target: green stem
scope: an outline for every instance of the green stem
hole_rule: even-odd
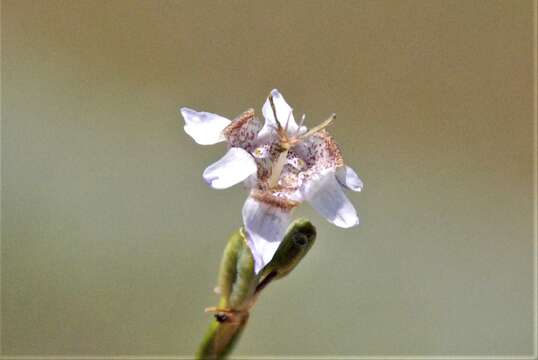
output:
[[[196,359],[223,359],[231,352],[237,343],[240,336],[248,321],[248,312],[243,315],[238,316],[237,321],[231,322],[220,322],[216,320],[212,321],[204,337],[196,354]]]

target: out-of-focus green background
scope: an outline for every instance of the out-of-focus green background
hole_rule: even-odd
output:
[[[224,191],[211,190],[201,179],[203,169],[222,155],[226,145],[201,147],[183,132],[179,104],[232,117],[251,106],[259,111],[270,89],[279,88],[298,114],[306,112],[308,125],[316,124],[334,111],[339,115],[331,131],[340,144],[347,163],[358,170],[366,185],[364,192],[348,194],[360,212],[361,226],[347,231],[330,225],[305,204],[296,214],[310,217],[319,229],[318,243],[290,277],[275,284],[260,299],[236,355],[443,355],[528,354],[532,352],[532,1],[83,1],[34,1],[2,0],[2,231],[1,254],[2,350],[4,354],[79,355],[187,355],[193,353],[211,317],[202,311],[217,302],[213,290],[220,256],[228,235],[240,225],[240,210],[247,192],[240,186]]]

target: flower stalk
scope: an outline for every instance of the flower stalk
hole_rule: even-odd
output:
[[[229,355],[236,344],[249,319],[251,310],[256,303],[261,293],[270,283],[287,275],[294,269],[308,252],[315,241],[316,235],[315,227],[307,219],[298,219],[290,225],[272,260],[256,275],[254,271],[254,261],[243,230],[239,230],[231,236],[224,251],[219,272],[217,291],[220,295],[219,306],[207,308],[206,312],[214,313],[214,319],[211,323],[202,341],[196,354],[196,359],[221,359]]]

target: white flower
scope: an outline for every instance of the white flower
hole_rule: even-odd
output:
[[[263,127],[251,108],[232,121],[215,114],[184,108],[179,109],[185,120],[185,130],[198,144],[207,145],[227,141],[229,148],[226,154],[219,160],[205,169],[202,176],[212,188],[223,189],[244,181],[251,192],[244,205],[242,213],[249,245],[254,257],[256,274],[271,260],[291,220],[291,211],[305,200],[324,217],[336,226],[347,228],[358,225],[359,220],[353,205],[347,198],[341,187],[360,192],[364,184],[353,170],[345,165],[338,147],[324,128],[333,120],[335,115],[309,131],[303,125],[304,115],[299,125],[295,121],[292,109],[277,90],[273,90],[262,109],[265,120]]]

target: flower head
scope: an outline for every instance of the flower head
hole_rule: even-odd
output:
[[[256,274],[270,261],[276,251],[291,220],[291,213],[300,203],[307,201],[319,213],[336,226],[347,228],[358,225],[359,221],[355,210],[341,187],[360,192],[364,184],[353,170],[345,165],[339,148],[325,129],[334,119],[334,114],[319,125],[309,130],[303,125],[304,115],[298,125],[294,118],[293,110],[277,90],[273,90],[263,106],[262,111],[265,121],[263,126],[251,108],[231,121],[218,115],[184,108],[179,109],[185,120],[185,130],[198,144],[207,145],[225,141],[230,145],[227,153],[219,160],[205,169],[202,176],[211,187],[221,189],[243,182],[251,191],[243,207],[242,214],[249,245],[255,260]]]

